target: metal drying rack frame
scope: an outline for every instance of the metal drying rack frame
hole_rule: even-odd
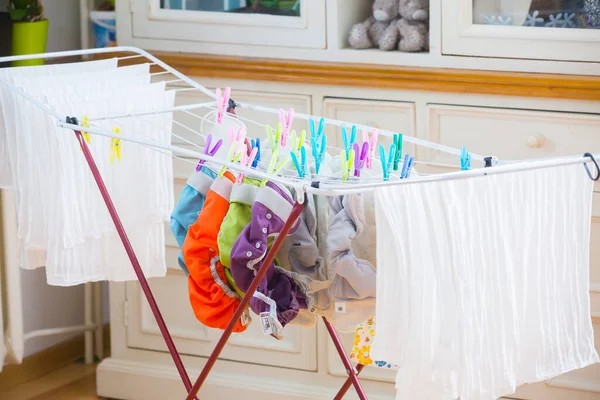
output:
[[[58,126],[72,130],[80,146],[131,263],[163,337],[188,394],[186,400],[197,399],[197,394],[210,372],[263,277],[285,238],[304,208],[306,194],[330,196],[362,192],[385,186],[460,179],[472,177],[582,163],[591,179],[597,180],[600,176],[600,170],[592,154],[587,153],[583,156],[567,157],[542,161],[511,163],[503,166],[494,158],[471,154],[472,160],[487,164],[485,168],[438,174],[411,179],[370,182],[354,182],[346,184],[324,180],[319,181],[301,180],[269,174],[212,157],[200,152],[177,146],[167,145],[121,134],[117,135],[105,129],[81,126],[76,116],[61,116],[46,105],[31,97],[10,82],[0,79],[0,84],[6,85],[18,94],[55,118]],[[228,326],[224,331],[194,384],[192,384],[127,235],[95,161],[81,131],[114,138],[168,151],[183,157],[204,160],[236,170],[250,176],[267,179],[296,189],[297,198],[291,212],[280,233],[267,253],[252,283],[243,297]],[[119,60],[142,57],[165,71],[153,74],[175,75],[176,80],[167,82],[182,82],[189,86],[186,90],[198,90],[212,99],[217,98],[214,93],[145,51],[134,47],[115,47],[7,57],[0,58],[0,63],[40,58],[44,59],[114,53],[131,53],[135,55],[119,57]],[[353,386],[361,400],[368,399],[357,376],[365,366],[359,364],[355,370],[344,350],[340,339],[332,323],[323,315],[324,323],[348,375],[347,380],[333,399],[342,399],[348,389]],[[167,110],[152,110],[145,113],[100,116],[89,120],[114,119],[169,112],[215,107],[215,102],[181,105]],[[404,141],[459,156],[461,150],[404,135]],[[235,103],[236,107],[277,114],[279,110],[245,103]],[[325,119],[327,125],[351,127],[352,123],[330,119]],[[598,169],[594,178],[586,165],[591,160]],[[296,118],[308,120],[319,117],[297,113]],[[393,132],[379,130],[380,135],[392,136]],[[355,125],[360,129],[374,129],[366,126]],[[93,330],[96,326],[85,326],[84,330]]]

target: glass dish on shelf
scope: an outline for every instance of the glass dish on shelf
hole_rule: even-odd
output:
[[[564,28],[589,29],[600,29],[600,0],[473,0],[473,23],[480,25],[495,25]]]
[[[287,16],[300,17],[300,6],[301,0],[160,0],[160,5],[162,9],[193,11],[226,12],[248,14],[263,14],[281,16]]]

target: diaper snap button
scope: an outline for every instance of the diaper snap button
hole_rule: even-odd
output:
[[[265,235],[267,232],[267,228],[262,228],[262,231]]]
[[[260,243],[257,242],[255,245],[255,246],[258,250],[260,247]]]
[[[252,252],[248,251],[246,254],[247,257],[251,257],[252,256]]]
[[[272,217],[273,216],[269,213],[268,214],[267,212],[266,217],[269,221]]]

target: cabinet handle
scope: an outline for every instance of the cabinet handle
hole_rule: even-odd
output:
[[[527,138],[527,146],[531,148],[542,148],[546,140],[544,136],[542,135],[532,135]]]

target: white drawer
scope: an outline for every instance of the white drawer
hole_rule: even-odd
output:
[[[516,160],[581,154],[600,151],[600,115],[557,112],[549,112],[473,107],[452,106],[431,104],[428,107],[428,140],[459,148],[465,145],[468,151],[484,155],[492,155],[505,160]],[[437,162],[459,165],[458,157],[419,148],[419,158]]]
[[[415,103],[368,100],[362,100],[335,98],[325,98],[323,108],[325,117],[340,120],[353,122],[359,124],[413,136],[415,135]],[[325,129],[328,136],[328,144],[332,146],[340,146],[342,139],[340,128],[330,126]],[[392,143],[392,138],[379,135],[378,143],[388,146]],[[414,151],[412,145],[406,145],[404,151],[412,154]],[[359,129],[357,140],[362,141],[361,131]]]

